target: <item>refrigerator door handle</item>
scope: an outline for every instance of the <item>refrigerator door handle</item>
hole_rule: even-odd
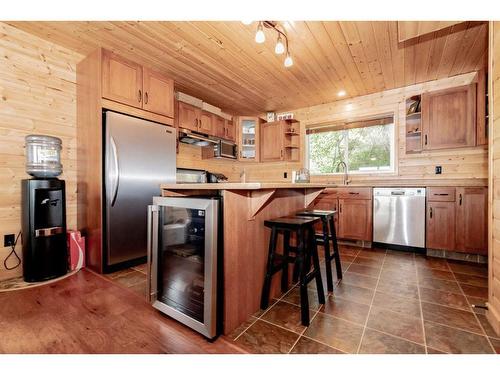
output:
[[[113,172],[112,177],[114,178],[111,199],[111,207],[113,207],[115,203],[117,195],[119,183],[119,165],[116,144],[113,137],[111,135],[110,139],[110,143],[112,152],[113,163],[112,163],[114,171]]]

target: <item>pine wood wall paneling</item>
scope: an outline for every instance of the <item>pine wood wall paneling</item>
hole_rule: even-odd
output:
[[[30,177],[25,173],[24,136],[31,134],[45,134],[60,137],[63,143],[62,155],[63,175],[60,177],[66,181],[67,217],[67,228],[76,228],[76,204],[77,195],[76,186],[76,80],[75,65],[83,56],[27,33],[4,23],[0,23],[0,202],[0,241],[5,234],[20,232],[20,213],[21,179]],[[22,267],[9,271],[4,268],[3,261],[11,249],[0,247],[0,280],[22,275]],[[22,252],[20,241],[15,249],[21,257]],[[14,258],[8,264],[12,265]]]
[[[490,162],[489,173],[489,220],[488,218],[489,228],[488,234],[489,236],[489,257],[488,261],[489,265],[489,292],[487,317],[496,332],[500,336],[500,116],[500,29],[500,22],[489,22],[489,74],[488,78],[489,92],[489,127],[490,131],[489,144],[489,158]]]
[[[416,180],[427,179],[439,180],[448,179],[455,180],[458,184],[464,180],[475,179],[486,181],[488,174],[488,152],[486,146],[437,151],[425,152],[418,154],[406,154],[406,122],[405,98],[426,91],[442,89],[468,84],[476,79],[476,73],[469,73],[453,77],[409,86],[398,89],[389,90],[379,93],[315,106],[292,110],[300,122],[303,133],[301,139],[303,145],[305,145],[304,127],[311,125],[340,122],[349,119],[391,113],[395,113],[395,120],[397,136],[396,173],[384,175],[377,174],[358,176],[352,173],[350,177],[354,183],[358,182],[362,183],[383,178],[392,179],[412,179]],[[312,176],[313,182],[328,182],[341,183],[341,176]],[[444,172],[440,175],[435,175],[434,171],[435,165],[441,165]],[[278,170],[274,166],[274,176],[278,176]],[[269,168],[266,164],[265,171]],[[301,160],[305,160],[304,154]]]

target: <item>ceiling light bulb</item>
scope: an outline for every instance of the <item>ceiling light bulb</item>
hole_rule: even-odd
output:
[[[265,35],[263,31],[262,23],[260,22],[258,26],[258,28],[255,37],[255,41],[260,44],[265,42]]]
[[[340,97],[342,97],[346,95],[346,91],[345,90],[341,90],[336,94]]]
[[[284,64],[285,67],[289,67],[293,65],[293,60],[289,53],[287,53],[287,55],[285,59]]]
[[[241,21],[244,25],[249,25],[254,21],[250,20],[245,20]]]
[[[275,53],[278,54],[283,54],[285,51],[285,47],[283,43],[280,35],[279,34],[278,39],[275,48]]]

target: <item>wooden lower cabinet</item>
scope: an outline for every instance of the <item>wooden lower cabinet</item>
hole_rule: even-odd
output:
[[[426,247],[431,249],[454,250],[455,248],[456,225],[455,204],[454,202],[428,202],[427,209],[426,232]]]
[[[457,188],[457,198],[456,237],[456,250],[469,253],[487,254],[487,250],[488,246],[487,241],[487,188],[479,187],[469,187],[465,188]]]
[[[336,210],[335,226],[338,239],[372,241],[372,209],[371,188],[341,188],[330,192],[322,193],[313,203],[312,208],[320,210]],[[321,231],[321,225],[317,225],[317,231]]]
[[[371,241],[372,239],[372,200],[352,199],[339,199],[339,229],[338,238],[349,239]]]
[[[314,203],[314,209],[321,210],[333,210],[338,211],[334,218],[335,229],[338,237],[339,229],[339,221],[338,202],[338,198],[329,198],[328,196],[322,197],[320,196]],[[315,227],[316,232],[322,232],[322,224],[318,223]]]
[[[426,233],[426,248],[435,249],[486,255],[488,246],[487,241],[487,187],[448,187],[450,188],[440,188],[438,195],[436,188],[429,188],[427,208]]]

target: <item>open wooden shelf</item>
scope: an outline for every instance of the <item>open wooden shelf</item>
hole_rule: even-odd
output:
[[[421,95],[416,95],[411,97],[406,100],[406,105],[405,109],[406,113],[405,119],[406,123],[406,154],[414,154],[422,152],[422,138],[421,123],[422,115],[421,111],[408,114],[409,108],[416,102],[421,101]]]

